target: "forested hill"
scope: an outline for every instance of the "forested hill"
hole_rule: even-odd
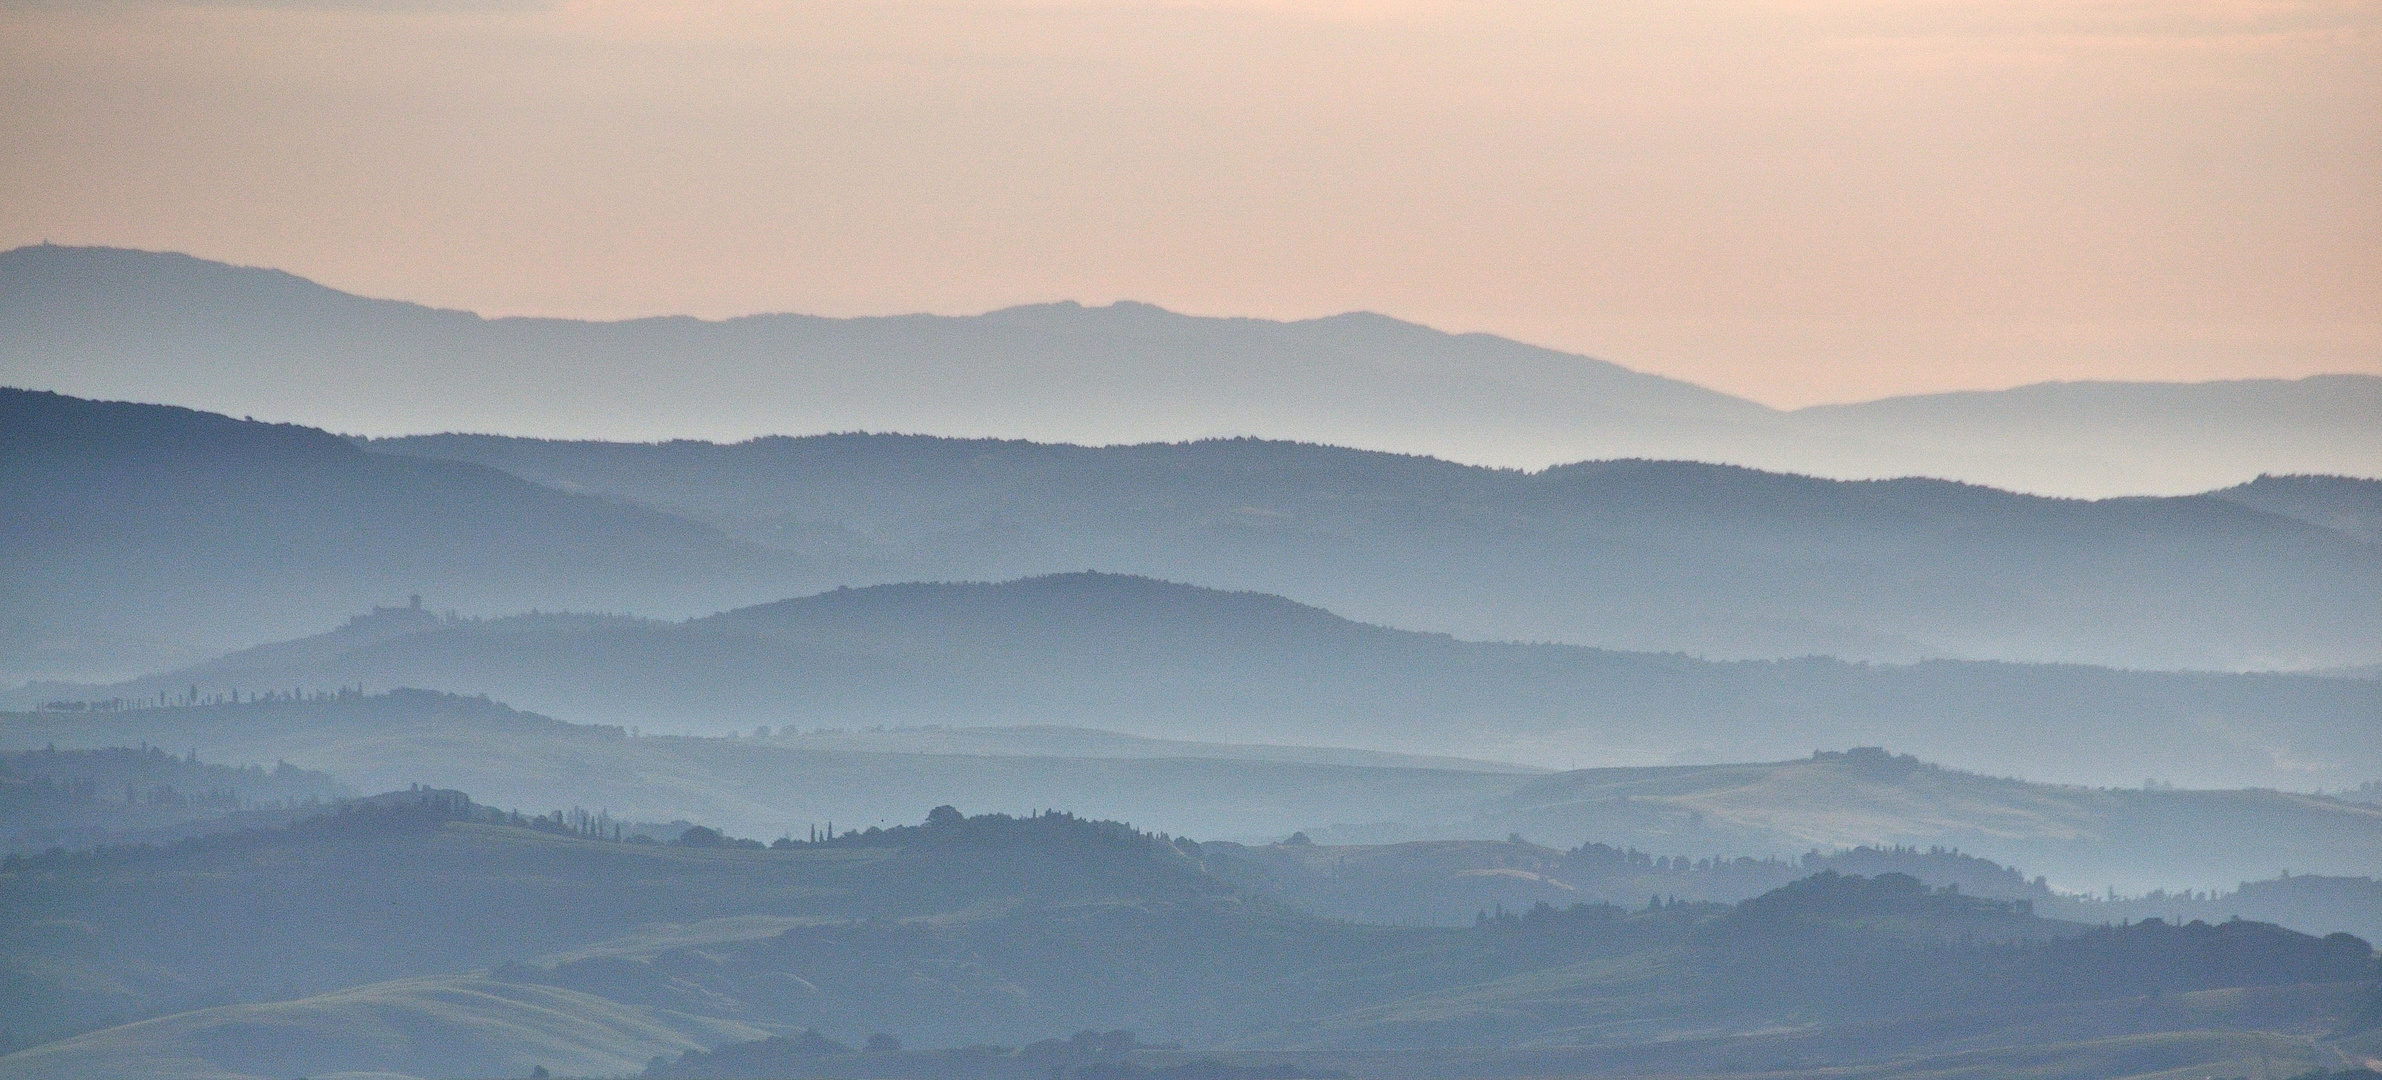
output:
[[[706,727],[1057,723],[1171,738],[1298,743],[1511,760],[1560,768],[1580,760],[1659,761],[1690,746],[1709,760],[1774,760],[1844,746],[1885,745],[1988,772],[2103,784],[2153,779],[2198,784],[2353,785],[2381,754],[2382,682],[2309,676],[2141,672],[2071,666],[1938,661],[1896,667],[1821,660],[1723,662],[1555,645],[1480,643],[1361,624],[1270,595],[1216,591],[1124,575],[1072,574],[995,584],[898,585],[842,590],[680,622],[560,614],[452,621],[388,614],[312,639],[265,648],[129,684],[92,687],[37,686],[14,695],[22,706],[59,697],[95,700],[292,687],[408,686],[481,694],[561,717],[673,731],[699,716]]]
[[[1595,461],[1527,473],[1312,445],[1251,440],[1103,447],[874,435],[634,445],[443,435],[372,442],[376,449],[484,464],[549,484],[615,496],[703,521],[752,542],[836,558],[854,569],[847,581],[999,579],[1089,568],[1276,593],[1369,621],[1490,639],[1544,640],[1735,658],[1823,654],[1874,660],[1955,657],[2089,662],[2131,667],[2269,669],[2368,663],[2382,651],[2382,556],[2352,525],[2371,509],[2355,482],[2300,483],[2286,499],[2269,483],[2213,496],[2067,501],[1918,478],[1858,484],[1680,461]]]
[[[2209,493],[2213,496],[2264,511],[2297,518],[2370,543],[2382,544],[2382,480],[2320,475],[2262,476],[2248,483]]]
[[[318,810],[327,801],[354,793],[334,776],[280,762],[270,768],[257,763],[238,768],[165,752],[157,746],[66,749],[49,746],[0,755],[0,852],[36,852],[54,847],[81,848],[102,844],[165,840],[192,833],[280,822]]]

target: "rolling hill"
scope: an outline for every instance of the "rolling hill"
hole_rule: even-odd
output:
[[[634,447],[443,437],[374,444],[407,453],[366,452],[325,432],[182,410],[0,390],[5,619],[0,621],[0,677],[123,677],[324,625],[348,612],[415,593],[480,616],[527,609],[621,610],[676,617],[848,583],[987,579],[1094,568],[1278,593],[1373,621],[1501,640],[1553,641],[1747,659],[1817,654],[1896,662],[1938,656],[2241,670],[2357,667],[2382,653],[2382,549],[2339,526],[2365,512],[2354,484],[2317,485],[2283,502],[2246,496],[2072,502],[1925,480],[1846,483],[1679,462],[1599,461],[1526,474],[1324,447],[1242,441],[1106,449],[869,436]]]
[[[607,963],[675,948],[723,946],[713,929],[766,941],[801,924],[867,927],[872,921],[1046,904],[1203,903],[1231,892],[1179,857],[1122,829],[1071,819],[1009,819],[1007,842],[904,844],[826,844],[776,851],[599,841],[559,829],[533,829],[451,792],[405,792],[280,829],[201,838],[161,848],[10,858],[0,870],[0,904],[17,915],[0,934],[9,1033],[19,1047],[141,1016],[204,1006],[279,1001],[370,984],[542,961],[602,971]],[[1296,919],[1270,908],[1267,919]]]
[[[704,522],[743,540],[839,561],[845,583],[998,579],[1092,568],[1285,595],[1369,621],[1486,639],[1549,641],[1743,659],[1817,654],[1886,661],[1949,657],[2251,670],[2349,666],[2382,651],[2382,554],[2353,524],[2373,514],[2369,482],[2304,479],[2286,501],[2272,480],[2213,496],[2073,502],[1924,479],[1850,483],[1683,462],[1589,461],[1530,474],[1320,446],[1240,440],[1098,448],[895,436],[845,435],[721,445],[560,443],[472,435],[375,440],[374,448],[492,466],[555,487],[605,494]]]
[[[2370,543],[2382,543],[2382,481],[2332,476],[2260,476],[2252,482],[2208,494],[2215,497],[2275,514],[2297,518]]]
[[[141,842],[164,842],[195,833],[282,823],[319,812],[324,804],[356,793],[332,776],[278,762],[271,770],[258,763],[240,769],[167,754],[155,746],[57,750],[53,745],[0,756],[0,854],[38,852],[57,845],[72,848]]]
[[[1920,1057],[2033,1055],[2078,1077],[2114,1059],[2077,1044],[2132,1039],[2137,1072],[2231,1060],[2258,1049],[2299,1062],[2361,1046],[2357,1018],[2376,966],[2368,943],[2244,922],[2089,927],[2040,918],[2021,904],[1930,889],[1909,877],[1818,874],[1738,904],[1544,907],[1452,928],[1365,925],[1304,915],[1207,873],[1201,846],[1067,815],[969,817],[944,808],[911,825],[762,850],[627,843],[525,828],[452,792],[412,792],[288,828],[140,850],[10,860],[0,868],[0,901],[37,917],[0,927],[11,1017],[37,1044],[0,1058],[0,1077],[123,1075],[249,1077],[372,1071],[438,1076],[526,1073],[532,1066],[619,1072],[624,1058],[655,1050],[654,1076],[706,1076],[704,1061],[779,1060],[778,1076],[970,1076],[949,1053],[875,1059],[838,1052],[872,1030],[1002,1063],[1027,1039],[1072,1028],[1113,1064],[1140,1041],[1180,1040],[1174,1061],[1208,1052],[1281,1065],[1381,1064],[1380,1053],[1427,1043],[1447,1076],[1499,1059],[1603,1075],[1689,1074],[1893,1064]],[[219,1004],[55,1038],[110,1007],[138,1013],[185,986],[213,986]],[[111,976],[60,988],[57,971]]]
[[[1364,447],[1532,469],[1587,458],[1680,457],[1851,478],[1922,474],[2074,496],[2182,492],[2238,483],[2262,472],[2382,475],[2382,379],[2366,376],[2197,385],[2059,384],[2004,392],[1938,395],[1784,413],[1688,384],[1484,334],[1454,335],[1364,312],[1292,323],[1180,315],[1142,304],[1028,306],[971,317],[644,319],[613,323],[480,316],[346,294],[287,274],[162,253],[40,245],[0,254],[0,381],[85,395],[171,401],[376,434],[460,429],[639,439],[870,430],[1108,443],[1245,435]]]
[[[940,803],[1019,812],[1062,805],[1170,831],[1248,839],[1271,839],[1338,821],[1431,823],[1463,819],[1531,774],[1471,763],[1381,764],[1399,759],[1324,749],[1176,744],[1162,757],[1145,741],[1114,736],[1054,741],[1046,730],[1013,740],[1000,731],[978,731],[959,753],[891,742],[900,732],[768,739],[631,735],[619,727],[565,723],[482,699],[409,691],[343,699],[85,713],[10,714],[0,726],[0,748],[164,745],[223,762],[291,762],[325,770],[366,791],[420,784],[471,790],[502,805],[549,810],[580,806],[639,821],[701,820],[765,840],[833,822],[848,827],[905,821]],[[952,738],[956,733],[912,732],[911,738]]]
[[[333,613],[423,591],[513,610],[540,605],[661,612],[705,610],[800,578],[796,557],[728,539],[708,527],[612,500],[557,491],[483,466],[366,453],[329,433],[167,407],[86,401],[45,393],[0,389],[0,630],[0,677],[56,672],[139,669],[288,635]]]
[[[1243,846],[1215,840],[1201,846],[1208,871],[1318,914],[1360,921],[1459,925],[1490,911],[1526,911],[1538,905],[1605,902],[1635,905],[1649,897],[1734,903],[1821,871],[1867,876],[1894,872],[1972,896],[2028,902],[2038,914],[2090,925],[2156,918],[2178,925],[2249,918],[2319,935],[2344,932],[2382,941],[2382,882],[2372,877],[2297,873],[2242,883],[2235,889],[2153,889],[2130,895],[2077,891],[2080,881],[2063,882],[2067,891],[2051,888],[2046,878],[1944,845],[1817,847],[1798,858],[1665,855],[1596,841],[1561,850],[1510,838],[1506,840],[1450,840],[1376,844],[1283,843]]]
[[[216,1006],[114,1027],[0,1057],[0,1076],[71,1080],[118,1080],[134,1076],[164,1080],[225,1080],[243,1077],[316,1076],[331,1080],[403,1080],[416,1075],[443,1077],[524,1076],[550,1066],[565,1076],[632,1075],[652,1059],[731,1040],[764,1038],[769,1031],[744,1024],[636,1008],[560,988],[518,985],[480,975],[394,980],[282,1001]],[[346,1069],[326,1064],[367,1062],[404,1069]]]
[[[133,701],[280,688],[415,687],[488,695],[539,712],[666,733],[790,727],[1071,725],[1167,739],[1302,744],[1513,761],[1540,766],[1772,760],[1854,745],[1885,745],[1975,770],[2070,782],[2139,784],[2146,778],[2201,786],[2354,787],[2382,757],[2382,682],[2299,675],[2142,672],[2072,666],[1940,661],[1894,666],[1819,659],[1720,662],[1558,645],[1474,642],[1362,624],[1276,596],[1219,591],[1130,576],[1074,573],[995,584],[915,584],[844,589],[674,623],[618,616],[538,615],[451,621],[403,609],[382,612],[325,635],[260,648],[131,683],[100,686],[34,685],[7,696],[21,708],[54,699]]]
[[[161,744],[227,763],[289,761],[369,790],[418,784],[473,790],[502,805],[554,810],[577,806],[643,821],[701,820],[763,840],[834,821],[844,828],[907,821],[937,802],[1019,812],[1065,806],[1171,833],[1265,842],[1302,830],[1329,844],[1501,839],[1515,833],[1559,849],[1595,843],[1678,859],[1782,857],[1866,845],[1949,846],[2046,876],[2063,890],[2218,889],[2278,873],[2361,875],[2382,864],[2382,806],[2268,790],[2141,790],[2029,783],[1932,766],[1879,751],[1830,752],[1767,763],[1537,773],[1346,763],[1331,752],[1181,745],[1167,758],[1081,739],[1063,755],[1038,733],[1006,753],[979,752],[1007,736],[979,730],[968,753],[852,749],[845,736],[635,737],[617,727],[569,724],[481,699],[409,691],[382,695],[87,713],[7,714],[0,723],[0,750]],[[1673,884],[1662,891],[1684,896],[1734,896],[1744,883],[1716,892]]]
[[[2024,849],[2055,830],[2066,838],[2100,834],[2055,865],[2070,891],[2093,885],[2077,868],[2105,859],[2139,891],[2124,897],[2051,889],[2046,880],[1939,843],[1847,845],[1858,836],[1793,799],[1738,798],[1733,823],[1756,856],[1654,854],[1713,841],[1662,831],[1659,815],[1556,822],[1556,833],[1604,836],[1559,850],[1517,838],[1346,843],[1360,837],[1494,831],[1496,813],[1532,773],[1484,763],[1300,747],[1178,743],[1071,728],[947,728],[793,734],[714,750],[723,740],[645,740],[632,751],[608,734],[516,716],[490,702],[397,695],[415,715],[374,709],[381,732],[368,737],[323,709],[314,719],[351,737],[347,746],[290,738],[289,747],[366,771],[382,787],[402,776],[488,779],[508,800],[534,806],[595,801],[607,826],[665,841],[682,834],[689,813],[745,834],[783,830],[787,820],[875,823],[941,790],[966,794],[969,805],[1078,804],[1200,836],[1319,835],[1328,843],[1209,841],[1201,846],[1206,870],[1316,914],[1376,923],[1460,925],[1481,912],[1584,901],[1630,903],[1651,895],[1734,903],[1823,869],[1862,875],[1901,873],[1974,896],[2032,902],[2040,912],[2089,924],[2154,917],[2177,923],[2247,917],[2318,935],[2342,931],[2382,941],[2382,884],[2369,877],[2308,874],[2308,866],[2351,865],[2371,853],[2355,844],[2355,810],[2267,795],[2275,835],[2262,836],[2203,795],[2165,798],[2134,812],[2181,822],[2147,831],[2241,835],[2244,848],[2218,858],[2249,866],[2260,853],[2300,858],[2301,872],[2220,889],[2138,888],[2143,873],[2106,835],[2142,830],[2111,811],[2107,793],[1977,783],[1964,807],[1934,769],[1935,791],[1905,784],[1905,804],[1933,797],[1941,813],[1973,812],[2003,827],[1980,842]],[[0,855],[144,844],[287,825],[325,812],[354,791],[334,777],[288,764],[237,769],[149,747],[0,754]],[[1830,767],[1863,755],[1821,756],[1818,779],[1866,798],[1872,815],[1861,827],[1878,835],[1916,836],[1944,829],[1903,806],[1881,807],[1875,788]],[[255,751],[291,734],[290,718],[248,712],[238,719]],[[574,786],[553,770],[562,761],[602,772],[612,783]],[[474,727],[511,729],[517,739],[474,742]],[[1816,833],[1811,852],[1782,859],[1781,846]],[[2012,829],[2010,808],[2031,803],[2033,828]],[[149,735],[182,735],[196,724],[149,724]],[[1668,805],[1702,816],[1691,786],[1677,786],[1687,799]],[[457,752],[465,746],[485,759],[476,774]],[[2308,845],[2304,836],[2331,830],[2339,843]],[[491,763],[517,770],[501,782],[485,776]],[[1740,788],[1747,769],[1712,770]],[[1399,817],[1356,825],[1322,823],[1350,817]],[[1806,763],[1772,763],[1770,775],[1810,768]],[[2190,857],[2172,868],[2208,875]],[[784,783],[756,782],[774,766]],[[742,756],[754,767],[718,769]],[[445,723],[423,721],[445,705]]]

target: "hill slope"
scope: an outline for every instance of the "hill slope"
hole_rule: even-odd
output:
[[[2382,377],[2344,373],[2291,380],[2245,380],[2187,384],[2076,382],[2036,384],[1999,391],[1976,391],[1900,397],[1856,404],[1809,407],[1790,414],[1796,426],[1846,465],[1812,470],[1828,475],[1910,474],[1951,477],[2020,490],[2079,496],[2193,492],[2262,474],[2338,473],[2367,478],[2382,476],[2382,455],[2371,449],[2382,432]],[[1893,469],[1863,474],[1849,468],[1872,454],[1892,461]]]
[[[595,996],[554,987],[518,985],[479,975],[389,981],[285,1001],[211,1007],[114,1027],[0,1057],[0,1077],[38,1077],[44,1080],[225,1080],[232,1077],[339,1076],[360,1065],[403,1071],[366,1073],[375,1080],[398,1080],[413,1076],[527,1076],[535,1068],[557,1068],[563,1075],[630,1076],[656,1056],[668,1056],[734,1039],[757,1039],[769,1033],[750,1025],[622,1005]]]
[[[1029,1031],[1123,1029],[1203,1047],[1340,1050],[1568,1045],[1605,1058],[1599,1073],[1870,1062],[1926,1051],[2008,1049],[2065,1039],[2186,1033],[2215,1026],[2295,1033],[2342,1023],[2375,970],[2371,947],[2347,935],[2320,939],[2253,922],[2091,928],[2037,918],[2021,905],[1928,889],[1909,877],[1817,875],[1736,905],[1542,908],[1461,928],[1367,926],[1305,916],[1205,874],[1198,845],[1063,815],[970,817],[939,808],[923,824],[761,850],[623,844],[517,828],[442,792],[289,828],[144,851],[10,861],[0,872],[0,899],[38,919],[0,929],[0,961],[17,971],[110,973],[106,991],[136,1000],[146,987],[211,980],[250,1002],[119,1027],[0,1058],[0,1076],[53,1076],[139,1061],[242,1077],[374,1068],[440,1075],[522,1069],[542,1053],[605,1069],[645,1047],[712,1043],[744,1031],[896,1032],[925,1045],[1023,1041]],[[510,949],[516,958],[482,974],[353,984],[278,1005],[256,1002],[258,984],[465,963]],[[799,1040],[781,1041],[782,1075],[846,1075]],[[55,996],[11,1001],[11,1016],[76,1019]],[[875,1075],[932,1075],[896,1059]]]
[[[2355,499],[2326,490],[2281,508],[2208,497],[2073,503],[1926,480],[1844,483],[1677,462],[1587,462],[1529,475],[1384,454],[1244,441],[1102,449],[868,436],[634,447],[439,437],[390,444],[428,456],[364,453],[323,432],[174,409],[0,390],[7,620],[0,622],[0,676],[127,674],[322,625],[344,612],[415,592],[480,613],[563,606],[677,616],[843,583],[1003,577],[1092,567],[1280,593],[1375,621],[1509,640],[1544,640],[1744,658],[1819,653],[1885,661],[1945,656],[2227,669],[2348,668],[2382,656],[2382,551],[2308,506],[2355,514]]]
[[[1118,575],[1070,574],[997,584],[902,585],[841,590],[674,623],[618,617],[558,615],[361,625],[114,687],[35,686],[12,696],[21,703],[63,696],[99,700],[292,687],[407,686],[492,695],[541,712],[663,731],[721,731],[721,727],[1064,724],[1167,738],[1318,745],[1509,760],[1546,766],[1777,759],[1835,747],[1883,744],[1989,772],[2102,784],[2158,779],[2204,785],[2354,786],[2382,756],[2382,682],[2309,676],[2139,672],[2068,666],[1939,661],[1893,667],[1817,659],[1726,663],[1566,646],[1471,642],[1362,624],[1270,595],[1218,591]]]
[[[717,931],[767,940],[792,926],[906,919],[968,911],[1123,902],[1196,905],[1228,899],[1230,890],[1155,841],[1121,828],[1068,818],[978,819],[972,827],[940,830],[923,843],[806,845],[790,851],[621,843],[551,829],[530,829],[450,792],[401,793],[282,829],[202,838],[164,848],[10,858],[0,866],[0,903],[16,915],[0,933],[1,1009],[20,1045],[190,1005],[280,1000],[395,978],[414,978],[538,960],[602,970],[603,959],[715,941]]]
[[[1078,738],[1054,746],[1044,737],[1003,749],[1001,733],[980,734],[958,753],[889,743],[902,733],[781,738],[632,737],[618,727],[570,724],[478,699],[410,691],[356,698],[71,714],[10,714],[0,726],[0,747],[31,749],[153,744],[195,750],[205,759],[246,763],[284,760],[326,770],[367,791],[419,784],[470,790],[500,804],[548,810],[582,806],[637,820],[693,819],[766,840],[831,822],[847,827],[907,820],[940,803],[1015,811],[1062,805],[1174,832],[1268,840],[1336,822],[1408,821],[1415,826],[1464,818],[1529,775],[1411,762],[1295,747],[1250,748],[1175,744],[1165,757],[1129,738],[1123,751]]]
[[[320,812],[323,803],[355,793],[332,776],[279,763],[271,771],[256,763],[242,770],[167,754],[157,747],[67,750],[46,746],[40,750],[0,754],[0,854],[172,839],[185,835],[286,821]]]
[[[2313,855],[2319,873],[2361,873],[2382,863],[2382,807],[2268,790],[2152,790],[2041,784],[1945,769],[1871,748],[1770,764],[1585,770],[1532,779],[1483,815],[1534,838],[1625,836],[1648,850],[1690,853],[1763,850],[1722,838],[1761,832],[1776,836],[1770,851],[1874,844],[1954,847],[2048,876],[2064,890],[2091,890],[2116,884],[2134,892],[2156,886],[2163,872],[2224,865],[2235,873],[2196,875],[2197,886],[2227,885],[2295,868],[2292,860]]]
[[[2186,386],[2090,384],[1923,397],[1784,414],[1698,387],[1483,334],[1451,335],[1367,313],[1298,322],[1187,317],[1139,304],[1030,306],[961,319],[924,316],[841,320],[775,314],[715,322],[674,317],[606,323],[494,318],[344,294],[289,275],[168,254],[40,245],[0,254],[0,381],[82,394],[176,401],[378,434],[463,429],[647,439],[863,429],[1103,443],[1244,435],[1334,443],[1533,468],[1585,458],[1678,457],[1849,477],[1925,474],[2073,495],[2192,491],[2239,482],[2264,471],[2382,475],[2382,378]]]
[[[8,613],[0,623],[0,678],[155,666],[279,636],[379,601],[424,592],[512,611],[531,606],[628,607],[657,612],[708,608],[795,579],[793,557],[727,539],[705,526],[602,498],[560,492],[481,465],[369,454],[328,433],[168,407],[87,401],[45,393],[0,389],[0,590]]]
[[[2382,543],[2382,481],[2330,476],[2261,476],[2249,483],[2211,493],[2211,496],[2280,515],[2301,519],[2370,543]]]
[[[1514,832],[1553,846],[1599,843],[1676,857],[1798,856],[1810,850],[1863,845],[1953,846],[2048,876],[2064,889],[2223,887],[2276,873],[2364,874],[2382,863],[2382,807],[2273,791],[2116,790],[2020,782],[1939,768],[1873,751],[1755,764],[1596,770],[1540,775],[1222,757],[1193,747],[1173,758],[860,751],[798,739],[634,737],[617,728],[567,724],[486,701],[412,691],[335,700],[132,710],[92,714],[11,714],[0,725],[0,747],[168,745],[227,762],[289,760],[372,790],[416,783],[472,789],[501,804],[555,809],[577,805],[643,820],[696,819],[765,839],[834,820],[844,827],[907,820],[934,803],[1017,810],[1067,805],[1179,834],[1269,841],[1302,829],[1327,842],[1503,838]],[[1737,896],[1670,885],[1659,891],[1688,896]]]
[[[1956,886],[1963,895],[2028,902],[2039,915],[2094,925],[2158,918],[2177,925],[2248,918],[2321,936],[2339,932],[2382,941],[2382,880],[2298,873],[2243,883],[2233,891],[2157,889],[2114,897],[2072,867],[2061,867],[2062,889],[2052,889],[2047,879],[1946,845],[1818,846],[1798,858],[1661,855],[1664,850],[1706,850],[1693,841],[1648,851],[1596,841],[1561,850],[1512,839],[1413,841],[1394,844],[1202,844],[1208,870],[1316,913],[1362,921],[1455,925],[1492,910],[1526,911],[1541,903],[1609,902],[1635,906],[1650,897],[1734,903],[1823,870],[1865,876],[1899,872],[1935,887]],[[2038,794],[2070,798],[2067,827],[2081,836],[2106,830],[2128,836],[2139,830],[2139,817],[2093,805],[2095,793],[2036,789]],[[2225,815],[2186,799],[2170,799],[2152,812],[2197,823],[2171,833],[2226,833]],[[1623,845],[1656,840],[1621,827],[1608,834]],[[2328,808],[2311,808],[2301,823],[2314,825]],[[2070,844],[2072,859],[2092,846],[2117,847],[2104,841],[2097,845]],[[1776,805],[1782,817],[1796,816],[1791,803]],[[2246,865],[2253,853],[2237,848],[2233,856]],[[2355,815],[2340,815],[2335,824],[2357,822]]]
[[[473,436],[432,436],[375,442],[380,449],[484,464],[550,485],[611,495],[703,521],[746,540],[839,560],[845,581],[980,580],[1093,568],[1281,594],[1370,621],[1500,640],[1538,640],[1752,658],[1818,653],[1879,661],[1941,656],[2231,669],[2330,667],[2370,662],[2382,645],[2382,550],[2278,507],[2205,497],[2070,502],[1930,480],[1849,483],[1682,462],[1612,461],[1566,465],[1533,475],[1327,447],[1246,440],[1101,448],[848,434],[728,445],[561,443]]]

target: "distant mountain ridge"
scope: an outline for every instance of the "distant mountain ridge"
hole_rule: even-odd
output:
[[[1329,443],[1531,468],[1590,458],[1682,458],[1847,478],[1929,475],[2062,495],[2179,493],[2235,484],[2261,473],[2382,474],[2382,377],[2359,375],[2190,385],[2083,383],[1898,399],[1785,413],[1679,381],[1483,334],[1448,334],[1367,312],[1296,322],[1182,316],[1145,304],[1028,306],[969,317],[903,316],[844,320],[769,314],[713,322],[673,316],[610,323],[480,316],[346,294],[279,271],[235,267],[183,255],[42,245],[0,253],[0,383],[262,413],[368,434],[477,429],[636,439],[869,430],[1103,444],[1239,436]]]
[[[104,701],[275,687],[410,686],[492,696],[553,715],[667,731],[720,731],[720,725],[818,726],[1063,724],[1174,739],[1296,743],[1510,760],[1558,768],[1576,761],[1757,760],[1797,756],[1816,748],[1886,743],[1968,767],[2035,778],[2111,783],[2151,776],[2202,784],[2355,785],[2382,756],[2382,682],[2310,676],[2135,672],[2073,666],[1940,661],[1890,667],[1820,659],[1730,663],[1568,646],[1475,642],[1363,624],[1274,596],[1216,591],[1137,577],[1083,573],[992,584],[911,584],[840,590],[673,623],[617,616],[535,615],[430,624],[387,632],[357,626],[115,686],[35,685],[6,696],[22,707],[55,697]]]

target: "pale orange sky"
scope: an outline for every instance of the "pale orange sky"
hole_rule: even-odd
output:
[[[967,313],[1036,300],[1135,298],[1194,313],[1300,317],[1363,309],[1588,353],[1784,406],[2065,378],[2197,379],[2382,370],[2382,2],[1773,2],[963,2],[176,3],[0,0],[0,247],[45,240],[174,250],[299,273],[347,290],[501,314]]]

